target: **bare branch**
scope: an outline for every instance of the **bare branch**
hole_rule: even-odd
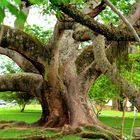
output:
[[[137,33],[131,24],[125,17],[126,16],[122,16],[124,15],[112,4],[109,0],[104,0],[105,3],[118,15],[124,22],[129,28],[129,29],[134,36],[135,38],[139,43],[140,45],[140,39]]]

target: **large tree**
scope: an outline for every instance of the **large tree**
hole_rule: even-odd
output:
[[[63,18],[58,20],[55,26],[53,34],[49,40],[48,44],[44,44],[22,31],[3,25],[0,26],[1,32],[0,40],[1,42],[0,53],[6,55],[15,61],[25,72],[20,74],[4,75],[0,75],[0,91],[18,91],[27,92],[35,96],[40,101],[42,108],[42,115],[37,124],[46,126],[47,127],[61,127],[67,124],[74,129],[80,126],[84,126],[91,125],[97,129],[101,130],[114,137],[113,139],[119,139],[116,133],[112,133],[113,130],[99,121],[93,111],[87,95],[89,89],[101,73],[104,73],[105,75],[116,83],[120,82],[122,93],[129,98],[130,101],[134,103],[138,110],[140,110],[140,93],[117,73],[117,69],[113,67],[112,63],[119,57],[125,55],[127,50],[130,45],[130,42],[136,42],[139,38],[135,34],[133,35],[131,28],[121,22],[117,27],[110,24],[106,25],[99,22],[94,18],[103,10],[107,7],[108,1],[106,0],[103,1],[85,0],[85,7],[79,10],[79,7],[67,2],[50,0],[56,10],[60,10],[62,12]],[[135,30],[140,34],[139,30],[140,6],[140,1],[137,1],[129,15],[128,18],[129,23],[134,26]],[[90,40],[94,43],[81,49],[79,49],[81,42]]]

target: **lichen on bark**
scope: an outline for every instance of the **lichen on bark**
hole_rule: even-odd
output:
[[[87,46],[77,58],[75,62],[77,69],[77,73],[79,74],[83,71],[84,71],[87,66],[91,64],[94,60],[94,56],[93,51],[91,51],[93,48],[93,46]]]

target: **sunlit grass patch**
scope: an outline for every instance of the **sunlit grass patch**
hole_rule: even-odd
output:
[[[40,118],[41,114],[40,105],[27,105],[25,110],[24,112],[20,112],[19,108],[18,106],[5,108],[0,108],[0,120],[11,120],[20,121],[24,121],[28,123],[31,123],[36,121]]]
[[[118,130],[122,129],[121,128],[122,118],[122,113],[121,111],[105,110],[103,111],[102,112],[99,118],[99,119],[106,124]],[[124,132],[126,135],[130,135],[132,125],[134,114],[133,112],[125,112],[125,117],[124,128]],[[133,127],[140,127],[140,113],[137,113],[135,122],[135,126]]]
[[[24,121],[28,123],[31,123],[36,121],[40,118],[41,114],[41,107],[38,105],[28,105],[25,110],[24,112],[20,112],[19,108],[18,106],[6,108],[0,108],[0,121],[6,121],[11,120],[20,121]],[[9,127],[11,128],[6,127],[5,129],[0,129],[0,138],[9,138],[24,137],[33,135],[36,136],[36,135],[41,136],[52,136],[58,133],[59,132],[49,131],[48,130],[42,131],[42,128],[21,128],[22,129],[15,128]],[[118,111],[108,110],[104,110],[99,117],[100,120],[106,124],[120,131],[121,127],[122,116],[122,112]],[[125,118],[124,131],[125,135],[130,135],[130,131],[132,126],[133,118],[133,112],[126,112]],[[79,140],[83,139],[79,136],[77,135],[67,135],[69,136],[65,136],[58,138],[55,139],[57,140]],[[137,113],[136,121],[135,123],[135,127],[140,127],[140,113]],[[92,132],[92,130],[87,130],[90,132]]]

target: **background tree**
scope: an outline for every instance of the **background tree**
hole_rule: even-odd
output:
[[[93,84],[89,91],[89,97],[93,103],[94,102],[95,102],[94,105],[97,110],[97,117],[100,114],[103,108],[104,106],[105,108],[105,104],[106,104],[110,101],[108,100],[113,100],[113,98],[115,98],[117,96],[119,100],[119,96],[117,86],[113,84],[110,80],[108,80],[106,76],[102,75],[100,75],[94,84],[94,86]],[[96,106],[97,103],[97,108]],[[98,108],[99,105],[99,110]]]
[[[34,96],[29,95],[31,94],[20,92],[15,92],[7,91],[5,92],[1,92],[0,94],[0,98],[8,102],[11,102],[15,100],[18,104],[20,108],[20,111],[23,112],[25,108],[26,105],[32,100]],[[0,66],[1,72],[1,74],[9,74],[22,72],[22,70],[14,63],[15,62],[11,60],[6,57],[5,57],[1,55],[0,58],[1,56],[0,60],[1,58],[3,65]]]
[[[41,42],[46,43],[47,43],[49,39],[52,34],[52,29],[44,30],[43,28],[36,25],[31,25],[33,26],[29,25],[26,25],[24,31],[25,29],[25,33],[26,32],[34,37],[39,39]]]

